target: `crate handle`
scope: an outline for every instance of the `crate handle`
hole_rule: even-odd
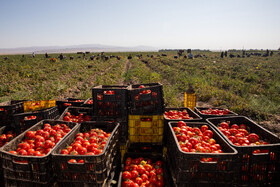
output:
[[[141,121],[152,121],[152,118],[146,118],[142,117],[144,118],[140,118]]]
[[[217,164],[218,163],[218,159],[213,160],[209,161],[205,160],[205,161],[201,159],[200,162],[202,164]],[[203,158],[203,159],[207,159],[207,158]],[[208,158],[208,159],[212,159],[210,158]]]
[[[103,92],[105,96],[106,95],[115,95],[115,91],[111,90],[108,90]]]
[[[28,161],[27,160],[23,161],[18,160],[14,159],[13,158],[13,163],[17,164],[28,165]]]
[[[254,155],[254,156],[268,155],[269,154],[269,150],[268,149],[266,150],[265,148],[264,150],[254,150],[254,151],[252,151],[252,155]],[[255,151],[257,151],[256,153]],[[258,152],[258,151],[260,151]],[[263,151],[263,152],[262,151]]]

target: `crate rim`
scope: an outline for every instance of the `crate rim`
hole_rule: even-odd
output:
[[[255,122],[249,118],[245,116],[241,116],[237,115],[239,116],[234,116],[211,118],[206,119],[206,121],[214,127],[230,145],[236,149],[248,148],[253,149],[264,148],[274,146],[272,147],[279,146],[280,146],[280,138],[274,134],[263,127],[259,125]],[[237,146],[232,143],[225,135],[221,133],[219,129],[211,122],[210,121],[210,120],[215,119],[229,119],[231,118],[241,118],[245,119],[249,121],[255,125],[256,125],[260,128],[268,133],[272,136],[273,136],[279,140],[279,143],[263,145],[249,146]],[[256,155],[260,155],[265,154],[267,153],[260,153]]]
[[[67,122],[59,120],[57,120],[45,119],[40,121],[31,127],[20,134],[5,145],[0,148],[0,153],[4,154],[8,154],[8,155],[13,157],[15,158],[19,158],[19,157],[23,159],[42,159],[46,158],[51,155],[51,153],[55,150],[56,146],[58,147],[67,136],[72,133],[73,130],[77,128],[78,124],[79,123],[71,122]],[[10,153],[9,152],[4,150],[5,146],[10,144],[17,140],[20,136],[22,136],[24,137],[26,133],[39,125],[39,123],[49,122],[47,121],[62,123],[70,123],[75,124],[71,131],[66,134],[54,147],[49,153],[44,156],[31,156],[17,155]]]
[[[138,84],[132,84],[128,86],[128,90],[143,90],[148,89],[152,87],[163,86],[160,82],[156,83],[152,83]],[[133,86],[138,86],[139,87],[140,85],[144,85],[145,86],[146,85],[150,87],[139,88],[133,88]]]
[[[185,122],[187,126],[189,123],[189,125],[193,124],[194,125],[204,124],[210,126],[211,130],[217,134],[219,136],[220,136],[223,141],[227,144],[229,148],[231,148],[233,152],[231,153],[209,153],[191,152],[183,152],[180,148],[178,141],[174,132],[171,124],[175,124],[177,122],[173,121],[168,123],[170,129],[173,136],[172,138],[174,138],[176,143],[177,148],[180,152],[181,154],[190,155],[195,155],[204,156],[211,157],[209,156],[215,157],[213,156],[217,157],[225,155],[231,155],[233,156],[238,154],[238,151],[234,148],[226,141],[224,139],[216,130],[212,125],[206,122]]]

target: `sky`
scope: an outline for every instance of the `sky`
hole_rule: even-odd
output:
[[[9,48],[39,46],[59,46],[89,44],[98,44],[128,47],[129,46],[150,46],[160,48],[171,48],[176,49],[183,48],[219,50],[226,49],[278,49],[280,45],[280,0],[274,0],[156,0],[38,0],[0,0],[0,48]]]

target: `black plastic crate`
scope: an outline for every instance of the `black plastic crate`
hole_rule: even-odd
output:
[[[82,105],[82,107],[84,107],[93,108],[93,104],[88,103],[94,100],[91,98],[89,98],[86,100],[85,101]]]
[[[119,143],[118,139],[119,135],[119,124],[112,123],[108,122],[82,122],[72,133],[54,150],[52,154],[53,158],[53,166],[55,169],[57,176],[57,181],[59,186],[85,186],[83,185],[101,186],[108,178],[111,170],[113,166],[113,162],[115,158],[119,152]],[[73,142],[77,133],[82,132],[88,131],[95,128],[103,129],[106,132],[112,132],[106,144],[102,153],[98,155],[64,155],[60,154],[61,150],[65,148]],[[76,164],[68,163],[69,159],[84,160],[84,164]]]
[[[164,102],[163,89],[162,84],[158,83],[152,83],[148,84],[142,84],[131,85],[128,88],[128,93],[130,101],[129,104],[129,113],[132,115],[156,115],[163,114],[164,110]],[[142,85],[144,86],[144,88],[140,88],[138,87]]]
[[[56,103],[57,107],[58,105],[59,114],[62,114],[66,108],[70,106],[79,107],[83,105],[85,101],[84,99],[70,98],[68,98],[64,100],[57,100]],[[75,102],[79,100],[81,100],[83,101]]]
[[[247,186],[260,186],[267,185],[276,186],[280,186],[280,140],[278,137],[248,118],[243,116],[231,116],[233,117],[215,118],[211,118],[207,119],[208,122],[215,127],[215,128],[228,143],[238,151],[239,162],[242,163],[238,170],[238,185]],[[217,127],[221,122],[230,122],[230,126],[233,124],[241,125],[239,124],[245,124],[249,130],[250,133],[255,133],[261,138],[259,139],[272,143],[267,145],[251,146],[237,146],[232,143]],[[267,150],[269,153],[265,153],[255,154],[252,152],[256,150]]]
[[[94,116],[100,120],[113,119],[111,118],[117,119],[121,119],[123,122],[125,118],[127,118],[128,113],[127,108],[127,100],[128,102],[127,93],[127,86],[103,85],[95,86],[92,90],[93,99],[94,103],[93,104],[93,108]]]
[[[173,121],[177,121],[194,122],[201,122],[203,120],[199,115],[189,108],[184,108],[185,107],[181,108],[165,108],[164,111],[167,112],[174,110],[181,111],[186,110],[189,116],[193,118],[194,119],[171,119],[167,118],[165,112],[164,115],[164,136],[163,140],[165,145],[166,145],[167,132],[168,128],[169,128],[168,123]]]
[[[22,113],[24,112],[24,108],[23,101],[9,101],[11,102],[6,102],[2,105],[1,103],[0,108],[0,127],[2,126],[11,125],[13,119],[13,115],[18,113]]]
[[[168,166],[166,168],[166,161],[162,154],[154,153],[134,153],[128,152],[124,155],[123,162],[125,163],[126,158],[130,157],[131,158],[133,159],[141,157],[145,159],[143,160],[151,159],[154,164],[157,160],[162,161],[163,174],[164,186],[168,186],[169,187],[173,186],[171,180],[169,179],[171,179],[167,172]],[[118,187],[121,187],[122,185],[123,180],[122,178],[122,174],[124,170],[124,166],[125,164],[122,164],[122,173],[121,171],[119,176],[118,183]]]
[[[10,142],[1,148],[0,151],[2,162],[2,166],[4,174],[5,185],[8,186],[51,186],[54,181],[54,174],[52,166],[52,160],[51,153],[73,130],[77,128],[77,123],[72,123],[54,120],[43,120],[38,123],[21,134],[15,138]],[[27,156],[15,155],[8,152],[17,149],[18,144],[22,142],[25,137],[26,131],[35,131],[43,128],[45,123],[49,123],[52,126],[59,124],[66,124],[72,130],[66,135],[54,146],[53,150],[44,156],[37,157],[35,156]],[[23,160],[26,163],[22,163]]]
[[[4,127],[0,127],[0,138],[2,134],[6,134],[9,130],[10,131],[14,134],[15,133],[15,129],[13,127],[9,126],[2,126]],[[4,179],[2,167],[2,159],[0,159],[0,186],[4,186]],[[16,137],[15,135],[14,138]]]
[[[201,110],[205,110],[210,109],[210,107],[195,107],[195,112],[205,120],[208,118],[223,117],[231,116],[235,116],[239,114],[234,113],[234,112],[229,110],[229,114],[223,115],[207,114],[205,114],[201,113]],[[212,109],[216,109],[223,110],[223,108],[211,108]]]
[[[200,128],[203,125],[207,125],[209,129],[213,132],[213,137],[216,141],[221,147],[224,153],[217,153],[183,152],[181,149],[174,132],[172,127],[177,126],[177,122],[169,122],[168,136],[167,145],[167,156],[169,160],[169,166],[171,170],[172,176],[176,183],[194,186],[213,185],[220,185],[233,186],[235,177],[238,165],[237,158],[237,151],[228,144],[216,130],[212,126],[207,123],[201,122],[186,122],[187,126]],[[218,161],[206,162],[200,160],[204,158],[213,158],[218,159]]]
[[[134,153],[154,153],[163,154],[163,145],[155,145],[151,143],[130,143],[128,140],[127,148],[127,152]]]
[[[19,134],[23,132],[27,129],[31,127],[40,121],[44,119],[57,119],[59,116],[58,107],[56,106],[50,108],[32,112],[23,113],[15,114],[14,117],[14,122],[13,120],[12,126],[16,128],[17,132],[17,134]],[[35,119],[31,119],[29,120],[24,117],[29,117],[31,116],[36,116],[36,118]]]
[[[64,120],[64,117],[67,112],[70,112],[71,115],[79,116],[81,114],[85,115],[84,116],[86,115],[90,117],[90,121],[92,121],[93,117],[92,115],[93,113],[92,108],[84,107],[68,107],[68,109],[67,107],[63,113],[62,113],[58,119],[60,120]]]

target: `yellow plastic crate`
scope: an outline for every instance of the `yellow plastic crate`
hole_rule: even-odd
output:
[[[164,120],[163,115],[129,115],[128,122],[128,137],[130,142],[133,143],[162,143],[164,126]]]
[[[123,159],[124,155],[127,151],[127,144],[123,144],[125,145],[120,145],[121,159],[121,163],[123,163]]]
[[[53,107],[56,106],[56,101],[54,100],[42,100],[38,101],[24,101],[24,112],[29,112],[33,111],[40,110]]]

